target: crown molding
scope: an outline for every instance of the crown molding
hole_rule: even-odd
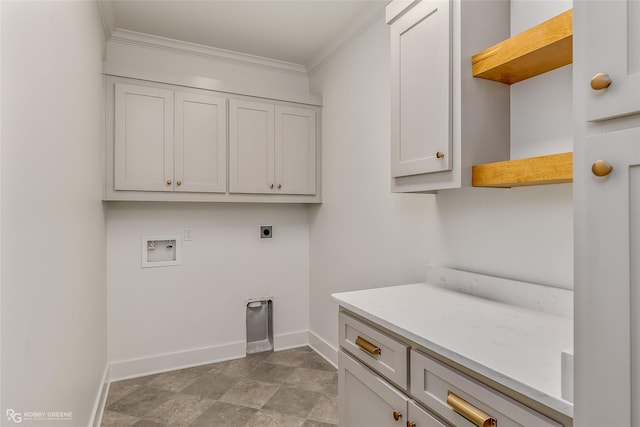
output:
[[[115,12],[113,4],[111,1],[103,0],[97,0],[97,4],[101,19],[105,35],[105,39],[108,40],[116,28],[115,23]]]
[[[303,104],[314,106],[322,106],[322,96],[317,94],[293,92],[279,89],[274,89],[267,85],[259,85],[252,87],[225,82],[205,76],[185,75],[173,73],[162,70],[152,69],[126,64],[104,61],[102,67],[103,74],[109,76],[129,78],[153,82],[221,92],[234,95],[238,95]]]
[[[385,8],[390,1],[377,1],[369,5],[358,17],[352,24],[347,31],[341,34],[331,42],[324,47],[319,53],[313,56],[306,66],[308,77],[312,76],[333,59],[336,55],[350,44],[382,17],[384,16]]]
[[[139,46],[151,49],[161,50],[173,53],[198,57],[214,61],[229,63],[271,71],[300,76],[307,77],[307,70],[304,65],[296,64],[243,53],[226,50],[193,43],[187,42],[116,28],[108,39],[109,42]]]

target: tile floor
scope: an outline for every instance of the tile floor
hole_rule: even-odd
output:
[[[309,348],[304,347],[279,352],[258,354],[235,360],[111,383],[101,427],[162,427],[166,426],[187,427],[324,427],[337,425],[337,370]]]

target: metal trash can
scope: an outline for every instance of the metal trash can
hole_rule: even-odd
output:
[[[246,314],[246,323],[247,337],[246,354],[261,353],[259,352],[273,351],[274,347],[273,342],[273,304],[271,299],[265,299],[261,300],[252,300],[247,303]]]

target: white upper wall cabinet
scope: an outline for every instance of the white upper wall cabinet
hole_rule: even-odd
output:
[[[257,202],[278,203],[321,203],[320,188],[319,122],[321,109],[316,106],[226,94],[219,92],[120,77],[105,77],[106,125],[105,147],[104,200],[159,201]]]
[[[175,191],[200,192],[226,192],[226,98],[220,97],[191,93],[175,92],[175,129],[174,162]]]
[[[316,194],[316,112],[308,109],[280,106],[275,107],[275,179],[277,190],[289,194]]]
[[[391,175],[395,177],[450,170],[452,165],[450,154],[451,150],[452,125],[451,108],[451,40],[450,33],[451,1],[422,1],[403,15],[391,26],[392,90],[392,106],[391,129],[392,134]]]
[[[273,193],[275,188],[275,173],[274,148],[275,144],[274,125],[274,105],[265,103],[241,100],[231,100],[229,105],[230,109],[230,119],[229,142],[230,183],[229,188],[231,193]]]
[[[316,193],[316,135],[317,131],[315,110],[295,107],[276,105],[260,102],[240,100],[230,100],[229,161],[230,193],[251,193],[256,194],[269,193],[296,195],[311,195]]]
[[[391,187],[393,192],[429,192],[471,185],[471,165],[510,159],[510,140],[509,87],[498,83],[473,78],[471,66],[472,55],[509,37],[510,15],[509,1],[488,1],[395,0],[386,7],[386,21],[390,25],[391,49]]]
[[[586,6],[589,16],[599,17],[589,22],[589,30],[586,34],[586,65],[593,89],[589,88],[589,82],[580,82],[590,89],[587,101],[587,119],[591,121],[602,120],[640,112],[640,2],[636,0],[621,0],[619,1],[588,1]],[[609,87],[597,89],[606,84],[607,77],[610,82]],[[597,76],[602,73],[607,76]]]
[[[173,191],[173,128],[174,96],[173,91],[125,84],[115,84],[115,190]]]

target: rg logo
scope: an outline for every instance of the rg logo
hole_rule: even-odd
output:
[[[15,423],[21,423],[23,419],[22,418],[22,414],[12,409],[7,409],[6,412],[7,419],[14,422]]]

